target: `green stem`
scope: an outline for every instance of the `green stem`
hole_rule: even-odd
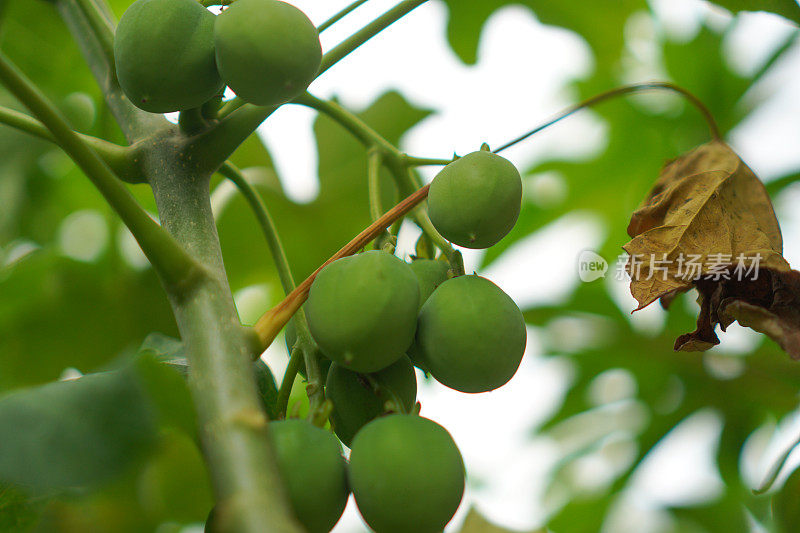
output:
[[[66,120],[57,109],[10,61],[5,55],[0,54],[0,82],[32,112],[50,132],[54,139],[83,171],[131,231],[146,255],[166,284],[175,290],[184,293],[191,290],[198,280],[202,279],[204,270],[202,266],[193,260],[143,209],[94,150],[77,133],[72,130]]]
[[[383,164],[383,156],[379,148],[376,147],[369,150],[368,155],[368,186],[370,210],[371,216],[373,221],[378,220],[383,213],[381,202],[380,177],[380,171]]]
[[[250,184],[239,170],[231,162],[226,162],[219,170],[220,174],[233,182],[239,190],[255,215],[272,255],[285,294],[291,293],[295,286],[290,266],[273,220],[264,202],[254,187]]]
[[[358,31],[328,52],[323,56],[319,74],[320,75],[369,40],[422,4],[428,0],[403,0],[394,7]]]
[[[179,128],[182,133],[187,136],[192,136],[201,132],[207,128],[208,124],[202,115],[202,108],[199,107],[179,112]]]
[[[110,65],[114,65],[114,27],[112,21],[108,18],[107,13],[103,13],[98,5],[94,0],[75,0],[82,12],[93,34],[96,38],[106,60]]]
[[[345,17],[359,7],[367,2],[369,0],[357,0],[352,3],[322,23],[317,27],[318,32],[321,33]]]
[[[444,166],[454,161],[455,158],[449,159],[427,158],[408,156],[410,155],[404,155],[404,161],[406,165],[414,167],[425,166]]]
[[[303,351],[298,344],[293,349],[279,389],[276,404],[276,409],[278,414],[278,418],[282,419],[286,417],[290,395],[297,375],[300,364],[303,360]]]
[[[246,104],[244,100],[237,96],[223,103],[218,113],[217,119],[221,120],[229,115]]]
[[[134,160],[136,151],[134,148],[121,146],[93,136],[78,133],[79,137],[94,150],[113,171],[122,179],[129,182],[140,182],[142,178],[140,170]],[[50,131],[40,122],[32,117],[12,109],[0,106],[0,123],[1,123],[44,140],[58,144]]]
[[[222,118],[215,126],[192,138],[185,148],[185,162],[198,173],[212,173],[218,170],[230,156],[258,127],[265,120],[275,111],[277,107],[265,107],[245,104]]]
[[[716,122],[708,108],[695,96],[687,90],[669,82],[647,82],[627,85],[612,89],[589,98],[566,109],[549,120],[526,133],[504,144],[493,152],[498,153],[507,149],[566,118],[580,110],[623,95],[651,90],[665,90],[677,93],[685,98],[700,111],[709,128],[712,139],[719,140],[721,136]]]

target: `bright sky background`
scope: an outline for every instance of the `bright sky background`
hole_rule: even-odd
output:
[[[593,67],[592,53],[582,38],[572,32],[539,24],[532,12],[516,5],[496,12],[484,29],[477,66],[464,66],[445,43],[446,10],[440,2],[429,2],[337,65],[310,87],[320,97],[338,96],[345,105],[359,110],[388,89],[398,89],[416,105],[440,110],[408,133],[401,148],[416,155],[439,157],[476,150],[484,141],[495,146],[527,130],[571,102],[572,94],[563,88],[569,81],[589,75]],[[527,355],[512,383],[494,392],[469,396],[420,380],[422,414],[444,425],[453,435],[464,455],[469,475],[468,490],[457,519],[449,527],[456,528],[470,504],[499,524],[521,530],[540,525],[548,508],[541,499],[549,468],[557,456],[554,443],[543,439],[530,440],[530,431],[561,403],[571,372],[563,359],[541,357],[541,335],[559,335],[558,331],[530,331]],[[700,412],[683,423],[635,476],[632,488],[622,500],[608,529],[615,532],[656,532],[663,523],[657,504],[716,495],[721,483],[712,464],[712,450],[721,426],[715,412]],[[523,307],[537,302],[559,300],[577,284],[576,258],[581,250],[594,248],[604,232],[591,218],[572,216],[517,244],[487,270],[480,270],[481,252],[466,253],[467,266],[494,280]],[[727,139],[765,181],[800,166],[800,48],[796,48],[757,89],[771,94],[769,100]],[[298,202],[311,201],[317,192],[315,145],[311,130],[314,112],[297,106],[284,106],[259,130],[275,161],[286,192]],[[583,112],[504,154],[522,169],[544,156],[578,156],[592,153],[603,146],[604,125],[592,112]],[[752,70],[793,28],[776,16],[754,14],[744,16],[725,44],[732,66],[743,71]],[[699,0],[651,0],[670,36],[690,40],[704,17],[723,25],[729,17]],[[756,485],[769,464],[763,456],[774,457],[800,428],[796,420],[789,420],[780,436],[774,438],[770,427],[748,445],[746,465]],[[625,82],[656,78],[658,73],[646,64],[652,60],[652,39],[656,30],[646,17],[634,17],[628,26],[633,55],[643,60],[626,74]],[[578,463],[578,474],[590,482],[601,483],[613,473],[613,461],[631,455],[633,443],[620,439]],[[800,190],[796,189],[776,203],[784,230],[787,260],[800,265],[800,217],[797,212]],[[373,0],[323,34],[323,47],[327,49],[396,3],[392,0]],[[635,394],[635,385],[626,374],[611,371],[596,379],[593,395],[600,404]],[[317,25],[351,0],[293,0]],[[751,332],[731,327],[720,350],[740,353],[752,345]],[[526,182],[527,193],[559,195],[562,184],[546,177]],[[660,328],[663,313],[654,306],[631,318],[644,330]],[[351,502],[335,533],[366,532]],[[734,358],[706,357],[710,371],[734,374],[740,370]],[[280,341],[265,356],[280,380],[287,356]],[[625,283],[610,281],[623,309],[634,308]],[[642,415],[632,402],[612,414],[636,424]],[[399,250],[409,253],[416,234],[412,227],[403,228]],[[243,315],[247,314],[246,290],[236,296]],[[575,333],[564,324],[567,339]]]

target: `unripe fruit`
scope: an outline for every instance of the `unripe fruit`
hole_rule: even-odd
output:
[[[448,280],[437,288],[422,308],[419,316],[416,346],[425,366],[434,377],[443,384],[459,391],[472,393],[489,391],[497,388],[509,381],[519,367],[525,349],[527,335],[522,313],[511,298],[492,282],[476,275],[467,275]]]
[[[405,262],[386,252],[374,250],[337,260],[323,268],[313,282],[305,308],[307,318],[312,335],[326,356],[350,370],[362,373],[376,372],[395,362],[406,352],[414,338],[419,297],[419,290],[415,275]]]
[[[413,367],[408,357],[402,356],[397,362],[378,372],[367,376],[350,371],[335,363],[331,366],[326,383],[326,396],[333,404],[331,420],[335,433],[345,445],[350,446],[353,438],[361,428],[384,412],[386,403],[395,399],[403,404],[397,408],[410,412],[416,401],[417,384]],[[376,387],[370,383],[370,379],[375,383]]]
[[[276,0],[238,0],[218,16],[215,27],[215,37],[217,64],[223,80],[242,99],[257,105],[278,105],[286,102],[301,94],[316,77],[321,63],[322,53],[318,32],[313,24],[302,11],[287,3]]]
[[[214,47],[214,34],[215,16],[195,0],[137,0],[124,13],[117,27],[114,45],[114,52],[117,76],[120,86],[132,104],[146,111],[157,113],[173,112],[199,107],[222,90],[223,84],[216,67]]]
[[[392,415],[378,419],[365,426],[355,437],[350,458],[350,481],[358,508],[365,521],[378,533],[440,533],[457,509],[464,492],[464,467],[461,455],[449,433],[435,422],[415,415]]]
[[[487,248],[497,243],[513,228],[521,210],[522,184],[520,174],[512,163],[498,155],[482,150],[467,155],[450,163],[437,174],[430,186],[428,197],[429,216],[434,226],[445,238],[458,245],[469,248]]]
[[[349,494],[346,473],[346,464],[342,454],[340,445],[332,434],[303,420],[293,419],[269,423],[270,435],[279,470],[285,483],[286,492],[296,516],[309,533],[326,533],[331,530],[343,513]]]
[[[438,260],[424,259],[419,259],[410,263],[411,270],[416,275],[420,290],[420,300],[419,305],[421,307],[438,286],[448,279],[449,264],[446,262]]]

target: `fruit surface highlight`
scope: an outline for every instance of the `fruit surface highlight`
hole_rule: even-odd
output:
[[[217,17],[214,33],[215,39],[217,64],[223,80],[242,99],[257,105],[278,105],[293,99],[304,91],[317,75],[321,63],[322,53],[318,32],[313,24],[303,12],[290,4],[277,0],[238,0]]]
[[[297,518],[310,533],[326,533],[331,530],[343,513],[349,494],[345,461],[342,455],[340,444],[332,434],[304,420],[293,419],[269,423],[270,436],[280,472],[284,480],[287,495]]]
[[[498,155],[482,150],[467,155],[448,164],[436,176],[430,186],[428,198],[429,215],[432,223],[441,235],[455,244],[469,248],[487,248],[499,242],[513,227],[520,213],[522,194],[522,181],[519,173],[512,163]]]
[[[305,309],[312,336],[326,356],[346,368],[361,373],[376,372],[397,361],[410,346],[414,338],[419,297],[419,290],[416,277],[407,264],[396,257],[383,251],[374,250],[334,261],[321,270],[312,284]]]
[[[367,376],[350,371],[335,363],[331,367],[328,373],[326,383],[326,396],[333,404],[331,419],[334,430],[339,438],[345,445],[350,446],[355,435],[361,428],[384,412],[386,402],[396,400],[402,403],[398,408],[408,412],[412,409],[416,401],[417,384],[413,367],[408,357],[402,356],[399,360],[383,370]]]
[[[216,17],[195,0],[138,0],[125,11],[117,27],[114,44],[114,53],[117,77],[123,91],[132,104],[146,111],[157,113],[180,111],[198,107],[219,93],[224,87],[216,67],[214,45],[214,27]]]
[[[448,280],[437,288],[420,310],[415,355],[420,357],[425,367],[439,382],[456,390],[472,393],[490,391],[507,383],[518,369],[525,350],[527,335],[522,313],[511,298],[492,282],[476,275],[466,275]]]
[[[457,510],[464,492],[464,464],[460,453],[449,433],[436,422],[414,415],[390,415],[373,421],[363,428],[354,439],[350,460],[349,477],[358,508],[367,523],[378,533],[440,533]]]

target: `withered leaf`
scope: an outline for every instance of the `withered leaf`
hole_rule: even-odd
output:
[[[701,308],[695,330],[676,339],[675,350],[704,351],[719,343],[715,328],[718,323],[723,331],[734,321],[768,335],[793,357],[800,358],[800,273],[792,271],[782,255],[782,239],[779,225],[766,189],[750,168],[722,141],[712,141],[666,164],[649,194],[632,216],[627,232],[633,239],[623,247],[629,255],[628,271],[631,276],[631,292],[641,309],[660,298],[665,309],[677,295],[695,287]]]
[[[740,257],[751,258],[759,256],[759,266],[788,271],[788,265],[782,256],[782,241],[780,229],[766,189],[748,166],[722,141],[712,141],[668,163],[664,168],[649,195],[633,214],[627,231],[632,240],[623,247],[632,259],[628,269],[632,276],[631,291],[640,309],[672,291],[689,289],[694,279]],[[690,260],[694,267],[690,273],[687,264]]]

